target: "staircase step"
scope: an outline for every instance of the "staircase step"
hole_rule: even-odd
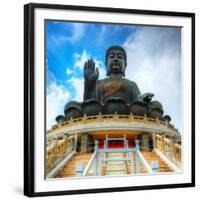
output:
[[[83,166],[86,166],[92,155],[92,153],[84,153],[80,154],[76,154],[64,167],[59,174],[55,177],[71,177],[76,176],[76,168],[79,163],[83,164]],[[131,172],[131,165],[130,161],[107,161],[107,166],[105,162],[102,163],[102,175],[119,175],[130,174]],[[171,172],[172,170],[166,165],[164,161],[159,158],[154,152],[142,152],[143,155],[147,162],[148,162],[150,166],[154,161],[158,161],[159,167],[159,172]],[[106,157],[109,158],[121,158],[128,157],[127,154],[123,153],[107,153]],[[146,173],[146,169],[144,167],[141,162],[140,167],[140,173]],[[136,156],[134,156],[134,173],[136,173],[136,166],[137,162],[136,160]],[[93,170],[90,170],[90,171],[88,175],[92,177]]]
[[[107,166],[107,171],[118,171],[122,170],[125,171],[126,169],[125,163],[124,165],[120,165],[110,164]]]
[[[170,172],[172,171],[163,160],[162,161],[160,157],[159,159],[159,156],[153,152],[142,152],[143,155],[146,160],[149,164],[151,167],[152,162],[157,161],[158,161],[159,167],[159,172]]]
[[[106,175],[123,175],[127,174],[127,171],[107,171]]]
[[[56,177],[73,177],[71,176],[75,177],[76,175],[76,168],[78,164],[83,164],[83,166],[86,166],[90,159],[93,153],[84,153],[80,154],[77,154],[66,164],[61,172],[60,171]]]

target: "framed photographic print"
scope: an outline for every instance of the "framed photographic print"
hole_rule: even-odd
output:
[[[191,187],[195,185],[195,119],[194,85],[195,71],[195,13],[153,11],[113,8],[42,4],[29,4],[24,6],[24,152],[24,194],[28,196],[39,196],[107,192],[184,187]]]

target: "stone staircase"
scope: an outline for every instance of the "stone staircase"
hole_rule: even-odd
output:
[[[81,163],[85,167],[89,161],[93,153],[78,153],[80,154],[76,154],[64,167],[63,170],[62,170],[57,174],[56,178],[73,177],[77,176],[76,175],[76,169],[77,165]]]
[[[106,168],[106,166],[104,162],[103,165],[103,171],[102,175],[118,175],[131,174],[131,168],[130,161],[109,161]],[[125,153],[108,153],[108,157],[111,158],[123,158],[127,157],[127,154]],[[140,166],[140,173],[146,173],[146,170],[142,164]],[[134,174],[136,174],[136,156],[134,156]]]
[[[152,162],[154,161],[158,161],[159,167],[158,173],[159,172],[172,172],[172,171],[163,160],[161,160],[159,156],[154,152],[149,151],[147,152],[143,152],[145,151],[141,152],[144,157],[150,166],[151,166]],[[130,174],[131,174],[131,171],[130,162],[127,162],[126,160],[127,173]],[[140,169],[140,173],[147,173],[146,169],[144,167],[141,162]],[[134,157],[134,174],[136,174],[136,157]]]
[[[159,165],[159,170],[157,171],[162,172],[172,172],[172,171],[163,160],[161,160],[159,156],[154,152],[152,151],[148,151],[150,152],[142,152],[143,155],[145,159],[146,159],[150,166],[152,165],[150,164],[154,161],[158,161]]]
[[[131,166],[129,161],[126,161],[127,174],[131,174]],[[140,167],[140,173],[147,173],[146,170],[142,164],[141,162]],[[136,174],[136,157],[134,153],[134,174]]]
[[[108,161],[106,168],[106,173],[104,174],[109,175],[122,175],[127,174],[127,170],[125,161]],[[122,158],[124,157],[124,153],[108,153],[107,157],[110,158]]]
[[[77,165],[81,163],[85,167],[89,161],[93,153],[79,153],[74,156],[64,167],[57,175],[56,178],[71,177],[75,177],[76,175],[76,169]],[[102,164],[102,174],[103,176],[108,175],[120,175],[131,174],[131,170],[130,161],[107,161],[107,166],[105,162],[105,160]],[[156,153],[152,152],[148,151],[150,152],[141,152],[148,163],[149,163],[150,167],[153,161],[158,161],[159,165],[159,172],[169,172],[173,171],[166,165],[166,163],[159,158]],[[107,153],[107,158],[122,158],[127,156],[127,154],[125,153]],[[147,173],[145,168],[144,167],[141,162],[140,167],[140,173]],[[136,174],[136,156],[134,156],[134,174]],[[88,173],[89,177],[90,176],[94,174]]]

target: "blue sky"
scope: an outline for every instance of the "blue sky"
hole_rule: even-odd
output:
[[[179,28],[140,26],[112,24],[64,22],[58,21],[46,21],[46,56],[47,98],[47,126],[48,128],[55,123],[55,117],[60,114],[63,114],[64,106],[68,101],[73,100],[82,101],[83,87],[83,70],[84,62],[90,58],[94,59],[96,67],[98,67],[100,72],[99,79],[105,78],[105,53],[106,49],[113,45],[121,45],[127,51],[128,61],[128,65],[126,71],[126,78],[130,79],[136,82],[140,89],[141,93],[147,92],[151,92],[155,94],[154,99],[161,101],[164,107],[165,113],[170,115],[176,127],[181,128],[181,121],[180,117],[181,111],[180,107],[181,99],[181,29]]]

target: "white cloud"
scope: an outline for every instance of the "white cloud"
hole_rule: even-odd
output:
[[[50,129],[52,125],[53,125],[57,122],[55,120],[56,116],[65,114],[64,113],[64,107],[66,103],[67,102],[68,102],[70,95],[69,91],[67,91],[65,87],[61,85],[59,85],[54,81],[52,81],[48,87],[47,90],[47,112],[46,116],[48,117],[46,118],[47,124],[47,128]]]
[[[81,39],[84,33],[84,24],[76,23],[75,22],[72,26],[72,30],[73,29],[71,37],[70,36],[68,40],[72,42],[75,42]]]
[[[83,50],[82,54],[75,53],[73,56],[74,58],[74,68],[79,68],[82,72],[85,63],[87,60],[91,58],[91,57],[87,52],[86,50]]]
[[[109,30],[107,25],[101,25],[101,28],[99,32],[98,33],[98,40],[95,42],[97,42],[99,46],[101,46],[105,39],[107,31]]]
[[[73,92],[75,95],[75,99],[72,99],[78,101],[83,101],[84,83],[83,73],[82,74],[82,78],[73,77],[67,81],[70,83],[71,83],[75,90]],[[92,58],[92,57],[86,50],[82,50],[84,51],[80,54],[76,53],[74,55],[74,68],[78,68],[83,72],[83,69],[84,65],[87,60]],[[95,63],[95,67],[99,69],[99,79],[105,78],[106,74],[105,67],[102,61],[95,58],[93,58],[93,60]]]
[[[102,61],[95,59],[94,58],[95,65],[99,70],[99,78],[97,79],[102,79],[106,77],[106,69],[104,68],[106,68],[103,63]]]
[[[102,25],[101,28],[99,36],[100,35],[99,37],[102,38],[104,37],[104,35],[107,31],[107,25]]]
[[[92,57],[91,54],[89,54],[86,50],[82,50],[84,51],[80,54],[76,53],[74,55],[74,68],[79,68],[82,72],[83,70],[83,69],[85,62],[89,59],[93,59],[93,60],[95,63],[95,67],[99,69],[99,79],[105,78],[106,74],[105,66],[104,65],[102,61],[95,58],[93,58]]]
[[[74,88],[73,94],[74,92],[75,96],[73,99],[73,100],[78,101],[83,101],[84,84],[84,79],[82,78],[74,78],[76,77],[69,79],[68,82],[71,83]]]
[[[128,65],[126,71],[126,77],[136,82],[141,90],[141,93],[150,92],[154,93],[154,99],[159,101],[163,104],[165,113],[172,117],[172,121],[179,130],[181,130],[181,124],[180,120],[181,116],[181,70],[180,47],[180,30],[169,28],[149,27],[145,27],[138,31],[127,39],[123,46],[126,48]]]
[[[74,71],[68,68],[66,70],[66,74],[68,75],[72,75]]]
[[[74,43],[80,40],[84,34],[84,24],[77,23],[73,23],[73,25],[72,23],[70,29],[71,31],[69,35],[69,33],[64,35],[55,35],[57,36],[53,35],[51,36],[51,40],[57,45],[63,44],[63,42],[67,42]],[[69,28],[69,25],[67,25],[67,28]],[[58,24],[59,24],[59,22],[55,23]]]

